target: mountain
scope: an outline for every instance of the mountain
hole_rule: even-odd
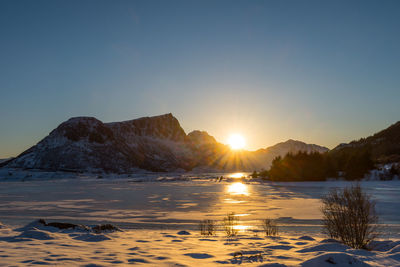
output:
[[[400,121],[385,129],[367,138],[362,138],[357,141],[353,141],[347,144],[341,144],[327,153],[323,154],[305,154],[289,155],[279,160],[274,161],[268,172],[269,179],[277,181],[308,181],[325,180],[331,177],[341,177],[347,180],[359,180],[365,178],[367,174],[371,177],[379,177],[383,179],[392,179],[399,174],[398,167],[398,162],[400,162]],[[392,163],[390,169],[380,167],[377,163],[382,164]]]
[[[381,163],[396,162],[400,162],[400,121],[373,135],[366,138],[362,138],[356,141],[353,141],[347,144],[341,144],[334,148],[331,152],[333,154],[353,154],[357,153],[366,152],[370,154],[372,159],[376,162]]]
[[[186,134],[175,117],[171,113],[163,115],[143,118],[120,122],[104,123],[94,117],[77,117],[69,119],[61,124],[36,145],[27,150],[15,158],[0,165],[17,168],[72,171],[102,171],[120,173],[133,172],[138,168],[154,171],[169,171],[201,169],[220,171],[249,170],[268,168],[273,158],[284,155],[289,152],[308,151],[326,152],[327,148],[314,145],[309,145],[299,141],[290,140],[265,149],[261,149],[257,151],[233,151],[226,145],[220,143],[205,131],[196,131]]]
[[[313,152],[324,153],[330,150],[325,147],[313,144],[307,144],[303,142],[295,140],[290,139],[285,142],[282,142],[272,146],[265,149],[260,149],[255,152],[257,156],[256,156],[260,161],[265,163],[268,168],[271,164],[274,158],[280,156],[282,157],[289,153],[295,154],[299,152],[305,152],[309,153]]]
[[[3,163],[4,163],[11,160],[12,159],[13,159],[11,156],[10,158],[0,159],[0,164]]]
[[[90,171],[100,169],[111,172],[130,172],[134,167],[157,171],[183,168],[187,168],[187,156],[191,153],[184,145],[186,134],[172,114],[167,114],[160,116],[142,118],[135,120],[112,123],[104,123],[92,117],[78,117],[70,119],[60,125],[36,145],[24,152],[7,165],[11,167],[16,167],[51,170]]]

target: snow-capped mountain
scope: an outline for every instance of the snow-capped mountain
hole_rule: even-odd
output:
[[[49,170],[90,171],[123,172],[132,172],[139,168],[154,171],[192,170],[194,168],[207,168],[217,170],[251,170],[267,168],[274,157],[291,152],[305,151],[310,152],[315,151],[324,152],[328,149],[315,145],[308,145],[302,142],[290,140],[265,149],[261,149],[257,151],[243,151],[233,152],[225,145],[217,142],[214,137],[203,131],[193,131],[187,135],[181,127],[178,120],[171,114],[159,115],[161,116],[147,117],[121,122],[104,123],[94,117],[78,117],[72,118],[61,124],[36,145],[27,150],[14,159],[6,163],[8,167]]]
[[[89,117],[80,117],[72,118],[60,125],[45,138],[36,145],[24,152],[7,165],[13,167],[53,170],[89,171],[98,169],[113,172],[128,172],[135,168],[140,168],[157,171],[183,168],[187,170],[187,155],[190,156],[190,152],[185,145],[186,134],[180,126],[178,121],[170,114],[165,115],[115,123],[103,123],[95,118]]]

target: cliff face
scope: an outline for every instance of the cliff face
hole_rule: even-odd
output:
[[[291,140],[266,149],[255,151],[231,151],[228,146],[217,142],[214,137],[203,131],[194,131],[187,135],[181,127],[178,121],[171,113],[159,116],[141,118],[128,121],[108,123],[104,123],[93,117],[80,117],[72,118],[61,124],[46,137],[37,144],[14,159],[5,163],[9,167],[49,170],[91,171],[124,172],[133,172],[137,168],[153,171],[164,171],[191,170],[196,167],[222,171],[251,171],[256,169],[267,168],[274,157],[290,152],[305,151],[319,151],[324,152],[325,148]]]

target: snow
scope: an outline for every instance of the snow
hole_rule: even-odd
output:
[[[189,235],[191,234],[187,231],[183,230],[181,231],[180,231],[176,234],[181,235]]]
[[[364,253],[344,246],[334,240],[330,243],[320,243],[324,239],[307,236],[284,235],[277,237],[270,237],[264,236],[260,233],[242,233],[235,238],[227,238],[221,231],[214,236],[203,237],[196,231],[187,231],[190,235],[181,235],[175,230],[139,230],[126,229],[122,232],[103,233],[99,234],[83,232],[79,230],[57,230],[53,227],[43,226],[36,221],[18,229],[12,229],[8,226],[0,230],[0,265],[34,265],[38,264],[76,266],[101,266],[120,265],[145,263],[151,266],[232,266],[238,265],[245,266],[303,266],[307,267],[318,266],[399,266],[400,262],[399,252],[391,250],[371,250]],[[400,241],[378,241],[382,244],[393,244]],[[298,244],[300,239],[303,244]],[[328,251],[324,248],[329,247]]]
[[[367,267],[372,266],[368,264],[351,255],[344,253],[327,253],[320,255],[304,262],[300,266],[307,267],[315,267],[330,266],[335,265],[343,267],[349,266],[360,267]]]
[[[92,224],[105,223],[104,219],[123,228],[156,228],[162,225],[170,229],[191,230],[198,228],[198,221],[206,219],[220,220],[230,212],[235,212],[243,223],[250,230],[258,228],[261,219],[269,218],[276,219],[282,231],[312,236],[321,233],[320,197],[334,187],[341,188],[351,183],[343,181],[288,183],[276,183],[228,178],[216,183],[216,178],[223,174],[197,174],[147,173],[115,176],[108,174],[74,173],[59,172],[55,173],[24,170],[0,170],[0,217],[3,223],[20,226],[38,218],[51,219],[60,219],[76,224],[76,218],[80,218],[79,223]],[[377,209],[387,237],[400,237],[400,216],[398,205],[400,198],[400,181],[362,181],[362,187],[377,201]],[[235,187],[238,182],[241,187]]]
[[[235,266],[350,266],[400,266],[400,216],[398,206],[400,198],[400,181],[365,181],[360,184],[377,202],[377,208],[382,223],[386,224],[386,235],[370,244],[370,250],[355,250],[323,235],[321,231],[320,196],[334,187],[340,188],[350,184],[344,181],[290,183],[273,183],[231,178],[216,183],[216,178],[224,174],[165,173],[161,174],[144,172],[140,174],[119,176],[102,174],[102,179],[98,179],[99,174],[85,173],[49,173],[24,170],[0,169],[0,255],[0,266],[41,264],[75,266],[102,266],[136,264],[148,264],[152,266]],[[227,238],[221,228],[221,221],[230,211],[235,211],[240,220],[239,237]],[[277,220],[281,236],[265,237],[260,229],[259,221],[263,218],[273,218]],[[200,236],[197,223],[204,219],[218,220],[218,230],[216,236]],[[112,223],[124,231],[96,233],[89,227],[83,225]],[[49,226],[51,222],[79,223],[79,227],[65,229]],[[240,180],[247,194],[228,189]],[[46,219],[47,225],[40,222],[38,218]],[[161,178],[166,182],[156,182]]]
[[[394,251],[392,252],[397,252],[398,250],[398,246],[400,246],[400,241],[395,242],[385,240],[387,241],[373,241],[369,243],[369,248],[374,250],[381,251],[388,251],[393,249]]]

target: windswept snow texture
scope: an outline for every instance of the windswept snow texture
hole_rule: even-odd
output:
[[[361,250],[355,250],[342,245],[334,240],[328,242],[319,238],[314,239],[310,236],[285,235],[277,237],[268,237],[260,233],[248,232],[240,233],[236,238],[227,238],[221,233],[205,238],[196,231],[191,232],[187,235],[180,235],[176,230],[127,230],[123,232],[116,232],[95,234],[77,229],[61,230],[51,227],[44,227],[35,221],[19,229],[14,229],[7,227],[0,229],[0,265],[5,266],[57,265],[72,266],[124,266],[130,264],[146,264],[150,266],[274,266],[278,267],[287,266],[322,267],[329,266],[357,266],[361,267],[372,266],[400,266],[400,260],[397,248],[400,241],[393,240],[377,241],[376,245],[382,244],[381,249]]]

